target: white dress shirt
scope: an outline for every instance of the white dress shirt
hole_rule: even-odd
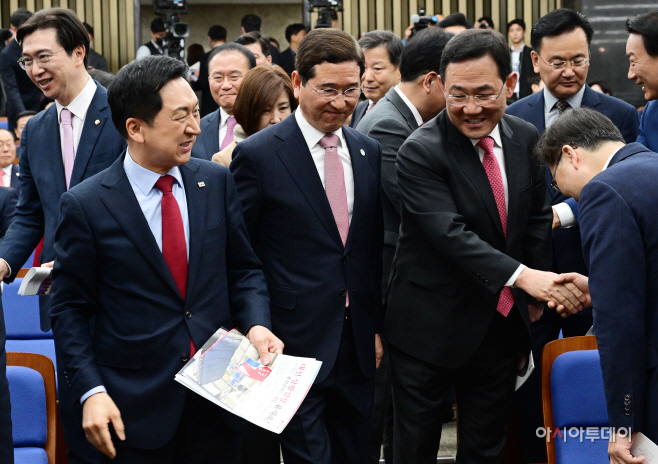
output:
[[[227,122],[229,117],[233,117],[224,111],[222,107],[219,107],[220,114],[219,135],[219,145],[217,151],[221,150],[223,140],[226,135],[228,127],[227,126]]]
[[[72,131],[73,135],[74,155],[76,154],[88,109],[95,94],[97,86],[93,79],[89,76],[89,80],[83,89],[67,107],[63,106],[57,101],[55,102],[58,118],[62,159],[64,162],[65,145],[64,130],[61,121],[61,113],[62,109],[67,108],[71,113]]]
[[[158,246],[162,252],[162,224],[161,201],[163,194],[154,184],[163,176],[138,165],[127,151],[123,165],[131,186]],[[179,167],[176,166],[166,173],[172,176],[177,180],[173,183],[172,192],[179,206],[183,223],[185,236],[187,254],[189,260],[189,221],[186,196]],[[80,400],[81,404],[92,395],[97,393],[106,392],[105,386],[100,385],[83,394]]]
[[[509,193],[505,161],[502,145],[502,141],[498,124],[495,127],[489,135],[494,141],[493,151],[500,169],[504,190],[506,213],[507,217],[509,217]],[[520,274],[527,266],[520,264],[516,271],[512,275],[505,284],[505,286],[512,286]],[[476,144],[481,140],[479,139],[470,139],[478,154],[481,163],[484,159],[485,151]]]
[[[2,168],[2,177],[3,185],[6,187],[10,187],[11,181],[11,175],[12,167],[13,163],[6,166],[8,167]]]
[[[518,95],[520,91],[520,79],[521,55],[524,49],[525,45],[526,44],[522,44],[520,48],[516,51],[513,47],[511,50],[511,55],[512,71],[517,73],[517,83],[515,88],[514,93]]]
[[[551,94],[546,87],[543,89],[544,95],[544,105],[545,127],[549,127],[559,116],[559,110],[555,105],[559,99]],[[566,202],[551,206],[560,220],[560,228],[566,228],[571,227],[577,224],[577,222],[571,208]],[[566,100],[570,106],[566,111],[570,111],[572,109],[581,107],[585,89],[585,84],[578,92]]]
[[[307,122],[302,113],[301,108],[298,108],[295,112],[295,117],[304,138],[307,144],[324,189],[325,185],[324,164],[325,166],[325,150],[319,143],[325,133],[317,129]],[[338,154],[343,166],[347,198],[349,221],[351,222],[353,212],[354,200],[354,180],[350,154],[341,127],[333,133],[338,136],[339,140],[337,148]]]
[[[407,97],[399,88],[399,85],[396,85],[394,88],[397,93],[411,111],[419,127],[424,123],[424,122],[418,110]]]

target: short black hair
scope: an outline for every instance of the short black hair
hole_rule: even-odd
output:
[[[226,28],[220,25],[214,25],[209,28],[207,35],[213,42],[222,41],[227,41],[227,32]]]
[[[29,116],[33,116],[37,114],[37,112],[32,110],[25,110],[21,112],[16,116],[16,121],[17,121],[24,117]]]
[[[444,28],[454,26],[463,26],[469,29],[473,28],[472,24],[467,20],[465,15],[462,13],[456,12],[458,13],[453,13],[447,16],[441,21],[437,24],[440,28]]]
[[[512,71],[511,58],[507,42],[503,35],[498,32],[487,29],[472,29],[461,33],[452,38],[444,48],[440,64],[440,74],[443,82],[445,83],[445,73],[447,66],[451,63],[456,63],[479,58],[486,56],[490,56],[497,65],[499,74],[504,84]]]
[[[245,32],[260,31],[261,27],[261,18],[254,14],[248,14],[243,17],[241,21],[241,25],[244,29]]]
[[[555,166],[561,155],[562,147],[566,145],[581,147],[589,151],[597,150],[605,142],[614,141],[626,143],[620,132],[613,122],[600,112],[585,107],[581,107],[562,114],[544,131],[534,149],[535,154],[540,163],[550,166]]]
[[[528,82],[531,86],[534,85],[539,85],[541,81],[541,76],[538,74],[534,74],[528,78]]]
[[[359,40],[358,43],[363,50],[372,49],[379,47],[385,47],[388,53],[389,60],[394,67],[399,68],[401,56],[404,46],[401,39],[390,31],[376,30],[365,33]]]
[[[245,46],[255,44],[260,44],[261,50],[265,57],[267,57],[271,55],[269,40],[264,39],[259,33],[258,36],[254,35],[254,31],[250,33],[247,33],[240,36],[235,40],[235,43]]]
[[[413,82],[421,76],[433,71],[439,74],[443,50],[454,34],[445,32],[443,29],[436,27],[430,27],[421,30],[413,36],[402,52],[400,64],[401,82]]]
[[[84,58],[84,63],[85,69],[88,65],[89,37],[86,29],[73,10],[62,8],[52,8],[39,11],[28,19],[18,30],[16,34],[16,40],[21,46],[24,38],[38,30],[51,29],[55,29],[57,43],[62,46],[68,55],[72,56],[74,50],[79,46],[83,46],[85,51]]]
[[[491,17],[485,16],[483,16],[476,21],[478,22],[486,22],[488,26],[494,29],[495,27],[494,23]]]
[[[279,48],[279,44],[278,40],[277,40],[273,37],[269,37],[269,39],[270,43],[275,45],[277,49]]]
[[[287,26],[285,30],[285,36],[286,40],[290,43],[291,37],[294,35],[296,35],[303,30],[305,30],[305,28],[304,24],[300,23],[295,23]]]
[[[24,8],[18,8],[11,14],[10,19],[10,23],[14,28],[18,28],[22,26],[25,22],[33,16],[33,13],[28,10]]]
[[[609,95],[612,96],[613,94],[612,88],[611,86],[608,82],[604,81],[594,81],[587,84],[591,87],[595,85],[598,85],[604,93]]]
[[[588,47],[591,42],[594,32],[593,28],[586,17],[580,13],[570,9],[560,8],[553,11],[538,19],[533,26],[531,33],[531,45],[535,52],[539,54],[541,50],[542,41],[544,37],[554,37],[562,34],[571,32],[578,28],[582,28],[587,37]]]
[[[150,25],[150,31],[155,34],[156,33],[166,32],[166,27],[164,19],[161,17],[155,17],[157,18],[153,19]]]
[[[658,56],[658,10],[651,10],[643,14],[628,18],[626,22],[626,27],[629,33],[642,34],[644,47],[649,55],[654,57]]]
[[[241,44],[228,42],[230,43],[223,44],[213,48],[208,58],[207,64],[210,64],[214,57],[219,54],[225,52],[237,52],[243,54],[247,60],[250,70],[256,66],[256,61],[254,56],[252,52]]]
[[[94,36],[94,31],[93,27],[86,22],[83,22],[83,25],[87,31],[89,35],[93,38]]]
[[[507,24],[507,32],[509,32],[510,27],[514,25],[519,25],[524,31],[525,33],[526,29],[526,24],[524,20],[519,18],[518,18],[511,21]]]
[[[161,109],[163,104],[160,91],[168,82],[180,78],[187,80],[188,68],[184,62],[171,57],[160,55],[152,55],[131,62],[126,65],[118,72],[108,90],[107,97],[111,112],[114,125],[121,135],[127,140],[128,136],[125,122],[130,118],[138,118],[150,126]]]

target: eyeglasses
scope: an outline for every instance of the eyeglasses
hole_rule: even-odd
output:
[[[547,65],[550,66],[555,70],[560,70],[564,69],[568,64],[574,69],[578,69],[586,67],[589,62],[588,58],[579,57],[572,60],[559,60],[553,61],[549,63],[542,58],[538,55],[541,60]]]
[[[10,142],[8,142],[4,143],[0,142],[0,149],[5,148],[9,149],[11,150],[13,146],[15,149],[15,145],[13,141]]]
[[[302,84],[307,85],[318,94],[322,98],[328,101],[334,100],[338,95],[342,94],[345,100],[357,100],[362,92],[362,88],[350,88],[342,92],[341,92],[336,89],[329,88],[325,89],[317,89],[313,86],[307,81],[303,81]]]
[[[220,84],[226,79],[230,82],[235,84],[243,78],[243,75],[239,74],[230,74],[232,75],[226,77],[222,75],[214,75],[209,78]]]
[[[553,190],[558,191],[559,191],[559,188],[557,184],[556,179],[557,170],[562,159],[562,154],[561,152],[557,162],[552,175],[552,180],[550,186]],[[572,146],[571,146],[574,150],[578,148],[579,147],[574,145]]]
[[[481,107],[491,107],[495,105],[497,99],[499,98],[506,86],[504,84],[500,91],[497,95],[493,94],[489,95],[478,95],[472,96],[476,104]],[[447,94],[447,99],[450,105],[457,107],[463,107],[467,105],[470,96],[465,94]]]
[[[17,61],[20,67],[25,71],[30,70],[35,62],[42,68],[46,67],[50,61],[51,57],[58,53],[64,51],[63,49],[59,51],[49,54],[42,53],[38,57],[34,58],[28,57],[22,57]]]

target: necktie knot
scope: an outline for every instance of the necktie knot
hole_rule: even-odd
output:
[[[493,154],[494,140],[492,137],[488,136],[483,138],[478,141],[477,146],[483,149],[485,153],[485,155]]]
[[[174,177],[170,175],[165,175],[160,177],[155,184],[155,187],[162,191],[164,193],[172,193],[173,185],[175,181]]]
[[[559,115],[563,114],[569,107],[570,109],[570,104],[565,100],[558,100],[555,104],[559,112]]]
[[[337,147],[338,142],[339,138],[337,135],[332,133],[333,134],[327,134],[323,136],[319,143],[325,149],[334,147],[333,148]]]
[[[61,124],[71,126],[72,122],[72,115],[70,111],[66,108],[62,108],[60,115],[61,120]]]

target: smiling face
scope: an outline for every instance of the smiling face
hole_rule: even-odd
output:
[[[398,84],[400,80],[400,75],[399,68],[394,66],[391,62],[386,47],[377,47],[363,50],[365,58],[365,70],[362,77],[363,93],[367,98],[376,103],[387,93],[389,89]]]
[[[351,88],[359,88],[360,72],[359,65],[354,61],[335,63],[324,62],[314,67],[315,75],[303,86],[301,76],[295,71],[293,75],[293,84],[295,95],[299,102],[299,106],[305,119],[315,128],[326,133],[334,132],[344,125],[358,102],[358,98],[346,99],[343,95],[339,95],[335,98],[329,99],[318,94],[311,86],[318,90],[329,89],[337,89],[340,93]]]
[[[449,63],[445,71],[445,81],[442,86],[446,94],[452,94],[469,95],[466,105],[462,107],[452,105],[448,100],[446,110],[451,121],[460,132],[471,139],[480,139],[490,134],[504,114],[506,106],[506,97],[510,98],[516,84],[516,73],[509,76],[506,82],[502,81],[495,61],[490,55],[455,63]],[[491,106],[485,108],[477,105],[474,100],[474,95],[491,95],[496,96],[501,92],[497,99],[489,103]]]
[[[0,128],[0,169],[3,169],[12,164],[16,156],[16,148],[13,137],[9,131]]]
[[[589,67],[589,63],[581,68],[574,68],[571,64],[558,71],[547,63],[559,61],[567,61],[582,58],[589,59],[589,48],[585,31],[581,28],[577,28],[572,31],[552,37],[544,37],[541,42],[540,54],[532,53],[534,71],[540,74],[541,78],[549,92],[558,99],[566,99],[578,93],[586,81]]]
[[[250,69],[249,63],[247,58],[243,53],[232,51],[227,51],[214,56],[208,65],[209,67],[209,87],[213,98],[217,103],[229,115],[233,115],[233,107],[243,78]],[[217,82],[218,78],[222,82]]]
[[[638,85],[641,85],[646,100],[649,101],[658,99],[658,57],[653,57],[648,54],[644,45],[643,36],[640,34],[631,33],[628,39],[626,49],[626,53],[630,63],[629,67],[628,78],[635,81]]]

